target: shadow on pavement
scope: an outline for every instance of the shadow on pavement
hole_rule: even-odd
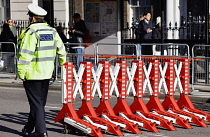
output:
[[[25,113],[19,112],[15,114],[1,114],[0,117],[0,132],[2,132],[19,135],[21,136],[22,134],[22,132],[17,130],[21,130],[27,121],[28,115],[28,113]],[[53,132],[62,133],[62,131],[63,125],[59,123],[54,123],[54,119],[59,111],[52,110],[48,110],[46,113],[46,117],[47,131],[49,132]],[[15,125],[15,126],[13,125],[14,123]]]
[[[13,129],[0,125],[0,131],[2,132],[13,133],[11,134],[21,135],[21,132],[14,129]],[[0,118],[0,120],[1,120],[1,119]]]

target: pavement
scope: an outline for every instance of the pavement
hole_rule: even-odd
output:
[[[190,97],[192,101],[193,102],[206,103],[210,103],[210,85],[190,85],[191,89]],[[22,88],[22,81],[20,79],[16,79],[16,75],[13,73],[0,73],[0,87],[17,87]],[[49,88],[53,90],[61,90],[60,81],[58,77],[54,82],[52,80]],[[180,93],[177,91],[174,96],[176,100],[179,98]],[[164,94],[165,93],[161,92],[159,97],[160,99],[164,99]],[[145,98],[149,97],[149,96],[146,92],[145,94]]]
[[[0,137],[16,137],[21,136],[21,130],[27,119],[28,109],[29,109],[23,86],[21,80],[15,79],[15,75],[13,74],[0,73],[0,88],[1,92],[0,101],[1,106],[0,108],[1,112],[0,119]],[[54,123],[54,119],[55,117],[62,107],[60,100],[61,90],[61,84],[58,78],[55,82],[51,82],[50,87],[50,93],[48,97],[48,101],[46,107],[46,120],[48,133],[50,137],[75,137],[82,136],[84,135],[72,134],[62,134],[63,129],[63,125],[59,123]],[[208,128],[203,128],[193,124],[193,130],[187,130],[176,125],[175,126],[177,130],[176,132],[172,132],[165,129],[159,126],[160,133],[153,133],[148,131],[141,127],[142,134],[132,134],[123,130],[124,137],[155,137],[159,136],[164,137],[195,137],[199,136],[200,137],[204,137],[209,136],[209,132],[210,122],[208,122]],[[210,113],[210,103],[206,103],[210,98],[210,90],[209,86],[194,85],[190,96],[191,100],[197,109],[205,111]],[[79,108],[81,102],[78,95],[75,104],[75,108]],[[99,103],[99,99],[97,96],[93,101],[94,106],[98,106],[97,103]],[[112,97],[110,102],[112,106],[116,103],[116,98]],[[148,93],[145,93],[145,101],[149,101],[149,97]],[[128,103],[131,103],[133,98],[131,95],[127,99]],[[104,136],[107,137],[113,137],[113,134],[105,133]],[[179,92],[175,92],[175,97],[176,101],[179,97]],[[164,97],[162,90],[160,96],[161,102]],[[12,99],[12,103],[10,102]]]

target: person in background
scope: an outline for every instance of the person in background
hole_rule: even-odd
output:
[[[161,18],[159,15],[156,19],[156,23],[155,28],[153,31],[152,36],[153,39],[161,39],[161,32],[162,34],[161,29]],[[156,45],[155,44],[154,52],[161,52],[161,48],[164,50],[166,46]]]
[[[141,40],[145,40],[152,39],[152,31],[153,27],[151,21],[150,22],[151,18],[151,13],[147,12],[146,12],[143,14],[144,18],[140,23],[139,25],[140,31],[139,29],[140,33],[139,38]],[[143,45],[142,48],[142,54],[145,55],[152,55],[152,45]]]
[[[12,32],[10,29],[9,24],[5,23],[3,26],[3,29],[0,36],[0,42],[4,42],[1,44],[1,51],[3,52],[7,52],[3,54],[2,60],[3,60],[5,65],[4,66],[3,71],[12,72],[16,71],[15,70],[14,60],[14,56],[13,52],[14,53],[16,49],[15,45],[14,45],[15,43],[16,45],[17,41]],[[3,43],[5,42],[12,42],[11,45],[10,43]],[[7,53],[10,52],[12,53]],[[13,45],[12,43],[13,43],[14,43]]]
[[[61,26],[57,26],[56,29],[58,33],[64,44],[67,43],[67,39],[63,31],[63,27]],[[56,78],[56,74],[55,74],[57,70],[57,73],[61,73],[61,69],[59,66],[56,71],[56,69],[57,63],[58,65],[57,61],[56,59],[55,64],[55,69],[53,75],[54,80]],[[67,48],[65,44],[64,46],[66,47],[66,52],[67,50]]]
[[[152,34],[153,34],[152,37],[154,39],[161,39],[161,17],[159,16],[158,18],[157,16],[155,28]]]
[[[44,9],[34,4],[28,4],[28,12],[30,24],[26,31],[25,31],[21,40],[18,55],[18,62],[17,66],[19,71],[17,72],[18,76],[23,82],[30,108],[30,110],[27,122],[22,130],[23,136],[26,137],[48,137],[45,119],[45,107],[47,99],[50,77],[51,79],[54,68],[54,60],[58,54],[58,60],[60,65],[63,65],[66,61],[66,53],[64,45],[61,39],[56,30],[48,25],[44,20],[44,18],[47,13]],[[31,132],[35,129],[34,133]]]
[[[63,30],[62,26],[58,26],[57,28],[56,26],[56,29],[64,44],[65,43],[67,42],[67,39],[63,31]]]
[[[10,29],[12,32],[15,38],[17,38],[17,32],[16,28],[13,24],[13,20],[12,19],[8,19],[7,22],[9,25]]]
[[[151,21],[150,22],[151,18],[151,14],[148,12],[147,12],[143,14],[144,18],[140,23],[139,26],[140,24],[140,30],[141,32],[140,39],[152,39],[152,31],[153,27]]]
[[[141,28],[140,23],[143,19],[144,21],[144,17],[141,13],[139,16],[138,25],[135,31],[136,39],[140,39],[140,35],[141,31],[140,26]]]
[[[145,19],[144,18],[144,17],[141,13],[139,16],[139,22]]]
[[[79,13],[75,13],[73,16],[74,21],[74,25],[73,25],[72,29],[69,30],[69,34],[71,38],[70,42],[73,43],[84,43],[86,36],[87,29],[85,24],[84,20],[82,20],[80,15]],[[81,54],[84,54],[84,45],[79,44],[79,45],[71,47],[73,49],[75,49],[75,51],[78,55],[77,56],[77,61],[76,66],[79,67],[81,61],[82,63],[83,59],[83,55]]]
[[[0,42],[14,42],[16,45],[17,41],[12,32],[10,29],[9,24],[5,23],[3,26],[3,29],[0,36]],[[13,52],[15,51],[14,46],[13,44],[2,44],[2,47],[1,48],[3,52]]]

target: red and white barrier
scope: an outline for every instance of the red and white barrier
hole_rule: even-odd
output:
[[[184,111],[188,112],[197,116],[201,119],[208,120],[206,121],[210,122],[210,114],[200,110],[196,109],[193,104],[191,100],[190,101],[189,92],[190,94],[189,86],[190,70],[189,72],[190,66],[190,60],[188,59],[182,59],[181,61],[183,64],[183,66],[180,73],[180,79],[183,89],[184,90],[180,93],[180,97],[178,101],[177,102],[178,106]],[[208,126],[205,124],[203,124],[203,126]]]
[[[134,96],[134,100],[130,107],[132,113],[136,113],[138,116],[140,112],[144,117],[158,121],[159,121],[158,125],[163,127],[169,130],[176,130],[174,126],[173,126],[171,121],[169,118],[168,120],[160,116],[154,114],[149,111],[144,102],[144,95],[145,87],[144,83],[148,83],[149,87],[150,90],[151,88],[149,79],[148,70],[147,72],[143,61],[133,61],[133,65],[137,66],[136,72],[133,79],[135,87],[136,95]],[[151,70],[151,66],[149,66],[149,70]],[[148,76],[145,79],[145,75]],[[144,71],[145,73],[144,75]]]
[[[116,124],[121,127],[129,131],[137,134],[142,132],[138,129],[138,125],[128,120],[124,119],[120,117],[115,114],[113,109],[110,103],[110,94],[111,78],[110,73],[114,79],[114,76],[109,72],[111,71],[109,62],[105,61],[101,61],[100,63],[99,61],[99,66],[102,66],[103,68],[102,73],[100,77],[100,88],[102,93],[102,97],[100,99],[100,103],[98,107],[95,109],[96,113],[103,117],[107,117],[104,119],[108,119]],[[112,84],[113,86],[113,83]]]
[[[189,74],[186,80],[185,78],[184,86],[183,87],[182,82],[179,78],[183,76],[180,73],[184,68],[182,60],[177,60],[177,62],[176,62],[173,60],[169,60],[167,61],[169,65],[169,66],[166,73],[166,77],[168,92],[169,93],[165,95],[165,99],[162,103],[164,109],[169,110],[169,111],[174,113],[174,114],[179,116],[183,118],[188,120],[188,121],[193,123],[199,126],[206,127],[208,126],[204,123],[204,119],[186,111],[181,110],[174,98],[175,88],[176,84],[181,93],[183,92],[183,89],[187,90],[189,94]],[[179,63],[180,65],[178,68],[176,65],[176,63]],[[188,70],[187,69],[186,73],[189,73],[189,67]],[[174,82],[175,84],[175,85],[173,84]],[[176,71],[176,76],[175,74]]]
[[[192,128],[190,124],[191,122],[202,127],[207,127],[205,120],[210,121],[210,114],[199,110],[194,107],[189,97],[190,90],[189,89],[189,81],[190,61],[189,59],[175,58],[158,58],[154,59],[150,59],[146,61],[140,60],[133,60],[130,68],[126,61],[116,61],[113,69],[108,61],[101,61],[98,66],[96,71],[95,71],[91,62],[82,62],[77,73],[72,63],[66,63],[63,68],[62,101],[63,107],[55,119],[55,122],[59,122],[65,125],[65,130],[69,129],[73,131],[76,129],[88,134],[99,137],[103,136],[101,130],[107,131],[118,136],[123,136],[121,129],[125,129],[136,134],[141,133],[139,126],[153,132],[160,132],[156,126],[157,125],[170,130],[176,130],[173,123],[188,129]],[[78,92],[81,98],[82,104],[77,112],[74,108],[73,103]],[[94,108],[91,100],[95,97],[96,93],[100,99],[100,103],[98,107]],[[110,99],[114,92],[117,98],[117,102],[115,106],[111,106]],[[134,98],[133,103],[129,106],[126,99],[132,92]],[[147,91],[150,95],[150,99],[147,104],[144,101],[144,93]],[[180,92],[180,99],[177,101],[173,98],[177,88]],[[165,96],[164,102],[160,101],[159,96],[163,89]]]
[[[100,129],[97,127],[79,118],[73,104],[75,98],[73,97],[74,89],[78,87],[76,82],[72,79],[75,78],[76,78],[74,74],[75,70],[73,63],[67,62],[62,69],[62,92],[62,99],[63,107],[56,117],[55,120],[55,122],[59,122],[63,124],[64,126],[64,131],[65,133],[69,131],[66,130],[69,130],[73,132],[76,129],[78,129],[84,132],[85,133],[90,134],[94,136],[103,136]]]

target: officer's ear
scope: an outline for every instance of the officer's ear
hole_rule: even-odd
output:
[[[32,16],[29,16],[29,20],[31,24],[32,22]]]
[[[29,19],[31,23],[36,22],[36,18],[33,16],[29,16]]]

